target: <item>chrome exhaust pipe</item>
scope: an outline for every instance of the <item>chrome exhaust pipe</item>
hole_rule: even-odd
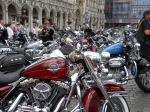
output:
[[[14,112],[19,103],[21,99],[24,95],[24,93],[20,93],[14,102],[9,109],[8,112]]]
[[[126,72],[126,77],[122,79],[125,81],[121,83],[122,82],[117,82],[118,85],[123,85],[127,84],[127,83],[129,79],[129,74],[126,66],[124,66],[125,74]]]

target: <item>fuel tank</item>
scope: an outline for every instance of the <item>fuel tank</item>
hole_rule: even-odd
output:
[[[61,52],[56,50],[55,49],[54,53],[51,54],[50,57],[48,57],[44,59],[42,59],[34,63],[28,67],[23,71],[21,75],[24,77],[36,78],[37,79],[53,80],[55,79],[56,80],[62,79],[66,77],[67,77],[68,73],[68,66],[66,61],[65,58],[61,57],[61,55],[59,55],[55,56],[57,55],[53,55]]]
[[[1,98],[6,94],[10,91],[9,90],[13,88],[13,86],[9,85],[5,85],[7,86],[0,86],[0,98]]]
[[[119,54],[123,53],[123,44],[121,43],[118,43],[114,44],[104,49],[102,52],[108,52],[112,55]]]
[[[38,49],[44,46],[42,43],[42,41],[36,41],[38,42],[34,42],[30,44],[25,48],[27,49]]]

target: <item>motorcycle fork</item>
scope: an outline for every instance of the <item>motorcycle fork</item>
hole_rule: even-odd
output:
[[[112,110],[112,112],[116,112],[113,104],[106,90],[102,81],[100,77],[98,77],[97,73],[98,72],[94,70],[91,64],[88,60],[87,57],[86,57],[83,55],[82,55],[88,68],[91,73],[91,75],[96,83],[97,86],[102,93],[105,99],[105,102],[109,102],[108,103],[110,106]]]
[[[74,91],[76,89],[78,97],[78,104],[77,105],[71,112],[79,111],[80,110],[82,106],[81,92],[81,91],[80,87],[77,81],[78,81],[78,79],[80,75],[79,74],[81,73],[76,73],[72,75],[71,78],[71,89],[69,95],[65,104],[65,108],[66,110],[68,106]],[[77,110],[78,108],[79,110]]]
[[[100,90],[102,93],[105,99],[105,101],[103,107],[103,111],[101,112],[105,112],[104,109],[105,105],[108,104],[109,104],[112,110],[112,112],[116,112],[116,108],[115,110],[114,105],[112,101],[111,102],[111,98],[108,94],[106,90],[103,85],[98,85],[97,83],[97,85],[100,89]],[[97,76],[97,78],[98,78],[98,77]]]

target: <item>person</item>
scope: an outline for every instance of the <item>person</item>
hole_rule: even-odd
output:
[[[36,29],[34,25],[33,30],[33,37],[31,38],[36,39]]]
[[[150,10],[146,10],[145,12],[144,10],[143,16],[138,25],[138,30],[136,36],[138,43],[142,44],[141,45],[140,52],[141,52],[141,56],[146,59],[150,62]]]
[[[21,21],[19,22],[18,33],[20,33],[24,34],[25,32],[25,27],[23,25],[23,21]]]
[[[13,37],[15,40],[16,36],[17,30],[15,23],[15,21],[13,21],[11,25],[11,29],[13,30],[13,35],[14,33]]]
[[[53,22],[51,26],[52,27],[54,28],[55,32],[58,32],[59,30],[58,25],[57,27],[56,22]]]
[[[42,31],[43,27],[41,24],[37,30],[38,34]]]
[[[59,33],[61,37],[65,34],[66,30],[65,25],[64,27],[63,25],[62,30],[59,31]]]
[[[13,40],[14,33],[11,27],[12,25],[10,21],[7,26],[8,38],[9,40]]]
[[[36,26],[39,26],[39,20],[37,18],[36,22]]]
[[[44,23],[43,28],[41,32],[41,34],[40,38],[41,38],[43,42],[50,41],[51,40],[52,42],[53,38],[54,30],[51,26],[50,28],[49,22],[47,19]]]
[[[0,41],[1,43],[6,45],[7,43],[8,35],[7,28],[5,26],[5,22],[2,20],[0,20]]]

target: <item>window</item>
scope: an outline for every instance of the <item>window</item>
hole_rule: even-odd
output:
[[[132,18],[136,18],[137,8],[133,8],[132,11],[132,15],[131,16]]]
[[[128,15],[123,15],[124,20],[125,19],[128,19]]]
[[[118,11],[121,12],[122,12],[122,4],[120,2],[118,5]]]
[[[141,18],[142,16],[142,8],[138,8],[138,18]]]
[[[122,19],[122,15],[118,15],[118,19]]]
[[[124,3],[123,6],[123,10],[124,12],[128,12],[129,8],[129,4],[128,3]]]
[[[113,12],[117,12],[117,4],[114,4]]]
[[[115,15],[113,15],[113,19],[116,19],[118,17]]]
[[[132,0],[133,5],[134,4],[137,4],[138,2],[138,0]]]

